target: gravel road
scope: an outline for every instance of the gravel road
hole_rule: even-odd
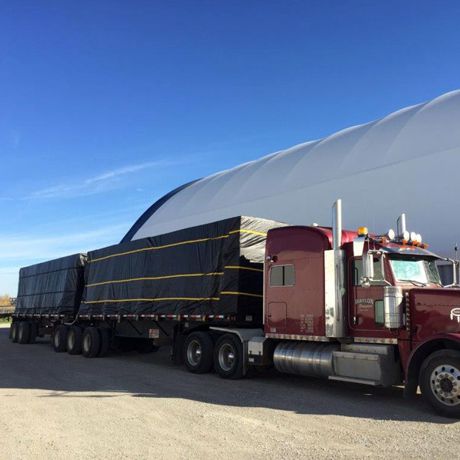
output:
[[[241,381],[226,381],[213,374],[194,375],[170,363],[167,351],[142,356],[134,352],[95,359],[53,353],[48,341],[42,340],[33,346],[9,343],[6,328],[0,328],[0,459],[29,458],[169,458],[251,458],[460,458],[460,423],[434,415],[419,398],[409,403],[403,400],[401,388],[382,389],[289,376],[268,372]]]

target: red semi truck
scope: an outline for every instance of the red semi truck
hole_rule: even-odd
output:
[[[278,226],[267,231],[263,270],[263,312],[259,323],[239,321],[227,321],[225,315],[129,315],[91,314],[69,317],[15,314],[12,329],[13,340],[18,341],[18,334],[30,334],[35,321],[35,333],[52,333],[55,351],[81,352],[89,358],[107,351],[109,340],[116,336],[130,336],[129,331],[135,330],[135,336],[156,345],[170,344],[176,361],[184,361],[190,371],[199,373],[214,370],[225,379],[243,377],[251,366],[273,366],[281,372],[376,386],[404,385],[406,396],[414,395],[419,386],[424,398],[441,414],[452,417],[460,417],[460,289],[456,286],[442,286],[436,264],[441,258],[429,251],[418,234],[406,232],[404,214],[398,221],[398,231],[380,235],[370,234],[365,227],[355,231],[342,231],[341,200],[334,204],[333,227],[309,226]]]

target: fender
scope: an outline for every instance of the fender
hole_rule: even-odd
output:
[[[421,342],[416,343],[416,347],[412,350],[404,370],[405,376],[405,397],[415,395],[418,384],[418,376],[420,368],[425,358],[430,354],[436,351],[447,348],[460,350],[460,332],[454,333],[442,333],[436,334]]]

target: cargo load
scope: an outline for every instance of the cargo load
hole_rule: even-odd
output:
[[[240,216],[181,230],[166,234],[132,241],[89,252],[87,267],[85,271],[85,291],[78,315],[149,314],[182,315],[222,315],[237,321],[262,323],[263,281],[263,268],[266,234],[269,229],[284,225],[279,222],[251,217]]]
[[[41,314],[74,315],[78,309],[84,288],[84,268],[86,261],[86,254],[80,253],[25,267],[20,269],[18,292],[16,303],[15,314]]]

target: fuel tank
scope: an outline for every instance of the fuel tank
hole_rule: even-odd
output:
[[[319,343],[287,342],[281,342],[276,347],[273,358],[275,368],[280,372],[301,375],[326,378],[333,374],[333,352],[339,349],[339,344]]]

